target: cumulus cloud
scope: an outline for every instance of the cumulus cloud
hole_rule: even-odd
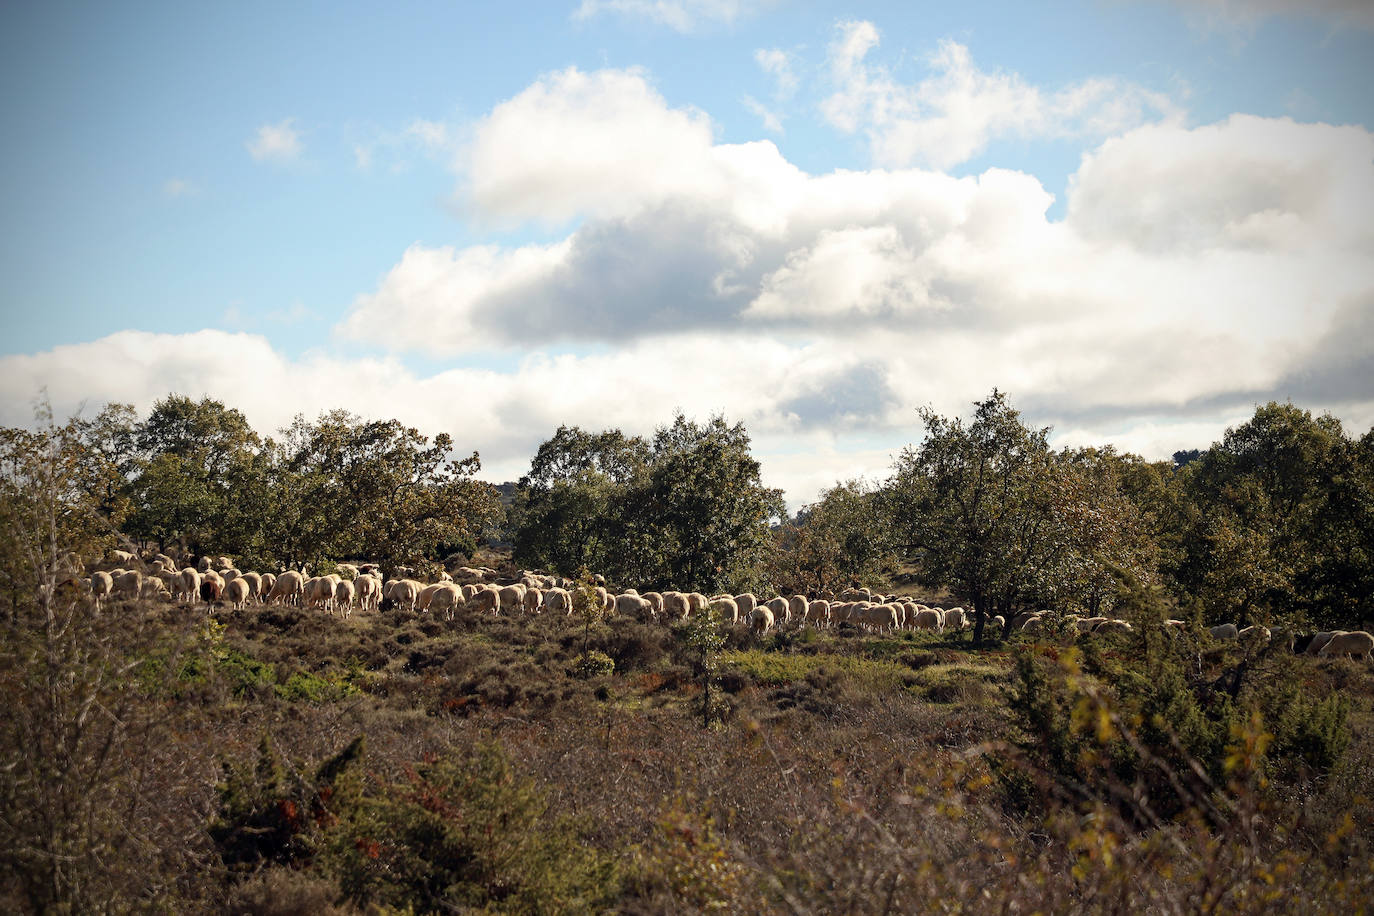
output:
[[[604,70],[588,73],[571,68],[548,75],[499,106],[475,125],[471,145],[459,163],[472,201],[480,213],[505,222],[534,220],[557,225],[579,215],[612,216],[642,205],[645,200],[661,199],[700,178],[703,162],[714,140],[709,119],[700,111],[670,108],[640,70]]]
[[[299,158],[303,148],[299,131],[294,126],[295,118],[286,118],[279,122],[260,126],[252,139],[245,144],[254,161],[286,163]]]
[[[1374,135],[1361,127],[1298,123],[1289,119],[1234,115],[1220,123],[1189,129],[1176,125],[1151,125],[1110,140],[1086,157],[1071,186],[1068,220],[1087,235],[1115,239],[1147,251],[1191,251],[1214,246],[1257,250],[1292,251],[1334,245],[1367,253],[1374,247],[1374,226],[1369,219],[1369,203],[1374,200]]]
[[[491,479],[514,479],[560,422],[646,433],[680,409],[700,418],[718,411],[748,424],[769,483],[786,487],[795,506],[838,479],[882,474],[893,451],[920,436],[916,407],[961,414],[994,386],[1007,390],[1033,423],[1055,425],[1062,444],[1114,443],[1159,458],[1178,448],[1204,446],[1271,397],[1337,413],[1357,427],[1374,419],[1374,232],[1364,215],[1374,211],[1374,135],[1365,129],[1242,116],[1191,128],[1171,122],[1137,125],[1092,148],[1070,183],[1064,219],[1049,218],[1052,197],[1034,176],[1000,168],[961,178],[915,166],[808,175],[770,143],[719,144],[704,113],[671,106],[638,71],[564,71],[548,75],[477,122],[460,163],[474,212],[486,220],[515,222],[552,216],[571,223],[538,245],[411,246],[374,289],[358,297],[336,331],[372,355],[348,358],[322,351],[288,359],[261,336],[210,331],[189,335],[121,334],[36,355],[0,357],[0,409],[12,423],[43,384],[62,413],[84,398],[129,400],[144,408],[170,391],[224,398],[266,431],[295,415],[338,406],[454,434],[460,449],[479,448]],[[418,374],[402,361],[409,351],[458,360],[482,353],[484,365]],[[860,28],[845,34],[849,59],[859,67],[878,35]]]
[[[1053,198],[1033,176],[997,168],[964,179],[918,168],[807,175],[787,161],[772,143],[714,144],[703,115],[670,107],[636,72],[565,73],[540,81],[532,109],[569,113],[549,120],[545,148],[578,150],[587,130],[577,112],[594,108],[597,132],[624,137],[639,123],[661,124],[675,138],[672,169],[656,168],[665,151],[648,139],[617,149],[601,165],[590,151],[572,156],[573,168],[501,146],[524,136],[504,123],[478,136],[493,164],[482,200],[489,215],[535,215],[533,189],[579,223],[554,243],[514,247],[436,248],[414,245],[374,291],[359,298],[340,330],[349,337],[443,357],[489,351],[546,353],[569,346],[609,346],[614,357],[538,357],[565,367],[583,405],[605,399],[608,415],[624,416],[625,390],[660,420],[689,392],[712,391],[764,439],[916,436],[914,407],[925,404],[956,413],[995,386],[1010,390],[1035,418],[1078,434],[1117,434],[1137,418],[1160,429],[1127,441],[1184,447],[1170,437],[1231,419],[1260,401],[1311,394],[1322,405],[1358,412],[1374,402],[1374,376],[1360,374],[1374,352],[1374,338],[1360,333],[1374,299],[1374,236],[1362,214],[1374,207],[1374,137],[1363,129],[1240,116],[1190,129],[1175,123],[1141,125],[1095,147],[1072,178],[1064,220],[1047,217]],[[1181,414],[1200,426],[1186,429],[1167,419]],[[871,36],[852,34],[859,57]],[[1345,368],[1314,376],[1323,363]]]
[[[821,112],[830,124],[845,133],[865,132],[876,162],[888,167],[920,164],[944,170],[983,153],[990,141],[1005,136],[1033,137],[1104,136],[1159,118],[1176,119],[1180,113],[1167,96],[1114,78],[1092,78],[1049,94],[1025,82],[1018,74],[984,71],[975,64],[967,47],[946,38],[926,61],[932,75],[913,85],[901,83],[884,67],[868,63],[869,54],[880,42],[879,32],[870,21],[842,22],[829,50],[829,70],[836,90],[821,103]]]
[[[728,25],[753,12],[762,4],[749,0],[584,0],[573,14],[575,19],[585,19],[608,12],[635,18],[642,18],[684,33],[693,31],[704,23],[720,23]]]

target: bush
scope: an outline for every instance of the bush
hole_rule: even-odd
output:
[[[584,654],[578,657],[573,669],[574,676],[585,679],[590,679],[612,674],[615,669],[615,661],[604,653],[597,650],[590,650]]]
[[[507,754],[496,744],[482,743],[464,752],[435,758],[409,770],[402,781],[379,784],[366,793],[329,844],[328,862],[346,896],[358,905],[409,908],[419,912],[445,912],[484,908],[506,913],[587,913],[607,910],[619,891],[619,877],[612,859],[584,844],[578,825],[570,819],[550,816],[545,796],[529,779],[516,774]]]

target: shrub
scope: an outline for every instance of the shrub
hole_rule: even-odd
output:
[[[496,744],[482,743],[463,752],[432,759],[409,770],[403,780],[379,784],[366,793],[329,844],[328,861],[346,895],[355,903],[436,913],[488,907],[504,913],[580,913],[605,911],[618,893],[619,877],[612,859],[585,844],[576,821],[550,816],[545,796],[530,780],[516,773],[507,754]]]
[[[610,675],[615,671],[615,661],[604,653],[597,650],[590,650],[578,657],[573,669],[573,674],[579,678],[588,679]]]

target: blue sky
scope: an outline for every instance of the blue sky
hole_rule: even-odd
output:
[[[891,453],[919,436],[915,407],[959,411],[996,384],[1067,442],[1108,440],[1147,453],[1207,443],[1269,396],[1333,411],[1361,430],[1374,420],[1374,362],[1351,340],[1372,323],[1370,131],[1374,126],[1374,13],[1361,0],[922,4],[707,0],[573,0],[538,4],[10,4],[0,11],[3,146],[0,296],[11,330],[0,345],[0,379],[16,423],[41,385],[61,410],[125,399],[143,408],[173,388],[230,401],[264,429],[331,406],[400,416],[482,452],[492,477],[515,476],[559,421],[650,430],[678,408],[745,419],[771,477],[797,504],[840,477],[882,474]]]

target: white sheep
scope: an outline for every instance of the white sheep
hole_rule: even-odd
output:
[[[343,619],[348,619],[351,615],[352,609],[357,596],[356,580],[341,579],[335,586],[334,605],[340,612]]]
[[[102,607],[103,603],[113,592],[113,580],[109,573],[102,571],[96,571],[90,576],[91,591],[95,601],[97,612]]]
[[[1209,631],[1214,640],[1233,640],[1237,639],[1239,634],[1236,625],[1232,623],[1227,623],[1211,627]]]
[[[756,634],[761,635],[765,633],[774,626],[774,616],[772,610],[765,605],[757,605],[753,611],[749,621],[751,630]]]
[[[1347,631],[1323,631],[1316,634],[1305,650],[1304,654],[1314,656],[1318,655],[1321,650],[1334,637],[1342,634]]]
[[[738,622],[740,615],[740,608],[732,596],[719,596],[712,599],[708,606],[719,614],[723,622],[733,625]]]
[[[358,576],[353,583],[357,593],[357,599],[360,607],[366,611],[376,611],[380,605],[382,586],[382,580],[377,576],[365,573]]]
[[[562,613],[570,616],[572,609],[571,594],[566,588],[555,587],[547,590],[543,597],[543,606],[552,614]],[[464,586],[464,592],[467,593],[468,586]]]
[[[686,594],[674,591],[663,593],[663,614],[669,621],[686,619],[691,614],[691,606]]]
[[[790,621],[795,621],[799,626],[803,625],[807,618],[807,613],[810,603],[808,599],[805,595],[793,595],[788,601],[788,617]]]
[[[913,625],[915,629],[939,631],[943,629],[943,615],[939,610],[925,608],[916,611],[913,621]]]
[[[963,607],[956,607],[943,611],[943,625],[945,630],[962,630],[967,624],[967,618]]]
[[[489,613],[494,616],[499,616],[501,611],[502,603],[501,589],[491,585],[485,585],[478,588],[465,603],[465,611],[472,613]]]
[[[829,601],[824,599],[818,599],[809,602],[805,620],[818,627],[826,627],[830,624],[831,614],[831,605]]]
[[[446,620],[453,620],[458,610],[464,603],[460,587],[450,581],[441,583],[430,598],[429,609],[431,613]]]
[[[280,574],[275,580],[269,591],[268,602],[279,601],[285,604],[300,605],[304,598],[304,589],[305,577],[301,572],[294,570],[287,570]]]
[[[251,597],[251,589],[249,583],[242,577],[227,581],[224,592],[224,599],[229,602],[234,609],[242,609]]]
[[[758,603],[757,597],[752,593],[744,593],[733,596],[734,597],[741,619],[748,620],[750,614]]]
[[[1367,660],[1374,654],[1374,637],[1367,631],[1338,632],[1319,650],[1318,655],[1322,657],[1351,655]]]

